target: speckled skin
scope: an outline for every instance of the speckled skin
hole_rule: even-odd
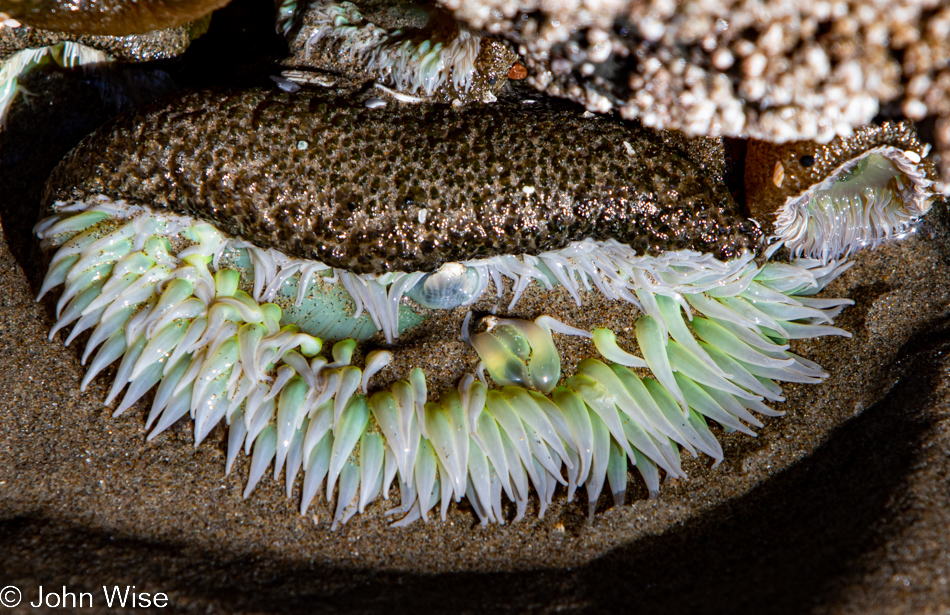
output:
[[[779,144],[755,140],[749,140],[745,163],[745,186],[747,203],[752,216],[762,223],[770,225],[774,219],[774,215],[789,197],[796,197],[812,186],[824,180],[843,164],[875,147],[888,145],[915,152],[925,159],[921,163],[930,177],[935,178],[932,159],[926,158],[926,146],[921,143],[912,122],[886,122],[878,126],[866,126],[856,129],[851,137],[838,137],[825,144],[808,141],[797,141]],[[776,165],[781,165],[781,173],[776,173]]]
[[[63,41],[73,41],[106,52],[115,60],[129,62],[142,62],[172,58],[184,53],[192,41],[206,31],[210,20],[209,16],[184,25],[138,35],[114,36],[83,34],[79,35],[62,32],[56,32],[25,26],[14,28],[0,28],[0,61],[23,49],[50,46]]]
[[[47,203],[83,198],[97,193],[211,220],[226,232],[290,254],[358,272],[434,270],[442,263],[503,254],[536,254],[584,238],[617,238],[644,254],[690,248],[726,258],[757,247],[761,232],[737,213],[728,192],[705,175],[701,169],[652,133],[604,117],[584,118],[576,107],[476,105],[461,109],[446,105],[404,105],[370,109],[303,90],[293,95],[272,89],[193,91],[175,99],[121,116],[85,139],[54,171],[47,188]]]
[[[71,0],[0,0],[0,10],[27,25],[48,30],[77,34],[123,36],[180,26],[210,13],[226,4],[230,0],[85,0],[78,2]]]

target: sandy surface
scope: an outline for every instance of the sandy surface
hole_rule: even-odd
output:
[[[53,304],[32,301],[42,275],[29,231],[38,214],[42,182],[58,158],[100,119],[62,111],[91,93],[74,87],[60,97],[53,77],[43,102],[23,110],[27,128],[0,133],[0,492],[0,585],[17,585],[32,602],[39,586],[94,592],[97,607],[104,607],[101,585],[134,585],[141,591],[168,593],[172,603],[165,611],[198,612],[504,611],[539,612],[642,608],[649,612],[943,612],[950,610],[950,421],[950,254],[944,206],[923,224],[915,237],[865,254],[826,293],[855,299],[838,321],[855,336],[799,344],[796,351],[822,364],[832,375],[822,386],[787,386],[786,417],[769,419],[757,438],[721,434],[726,460],[713,470],[708,459],[685,460],[686,480],[666,481],[653,501],[632,473],[626,506],[612,509],[605,495],[592,522],[587,522],[585,497],[566,503],[562,492],[542,520],[530,513],[521,524],[479,528],[469,506],[452,506],[448,519],[396,530],[386,528],[388,503],[378,503],[337,532],[329,532],[329,507],[320,505],[304,518],[295,512],[300,489],[287,501],[281,485],[268,479],[247,502],[241,498],[248,462],[242,458],[231,476],[223,477],[225,432],[219,427],[197,451],[191,444],[191,426],[185,423],[146,444],[143,404],[115,420],[103,404],[109,381],[102,376],[80,395],[79,348],[64,348],[62,332],[49,341]]]

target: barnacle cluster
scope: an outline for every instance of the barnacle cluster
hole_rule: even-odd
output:
[[[943,183],[947,182],[950,142],[950,8],[937,0],[822,2],[789,2],[782,0],[758,0],[751,2],[716,2],[700,0],[673,3],[656,1],[514,2],[495,0],[446,0],[441,3],[467,23],[516,41],[529,71],[528,82],[544,92],[580,102],[593,111],[618,110],[624,117],[641,119],[646,125],[681,130],[690,134],[750,137],[769,141],[812,140],[828,141],[835,136],[849,136],[854,128],[870,123],[879,114],[915,119],[936,118],[935,140],[941,157]]]

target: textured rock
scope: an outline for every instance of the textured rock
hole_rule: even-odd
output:
[[[79,34],[121,36],[146,33],[158,30],[180,26],[204,16],[226,4],[230,0],[141,0],[137,1],[117,0],[96,0],[88,2],[74,2],[70,0],[1,0],[0,11],[8,17],[27,25],[47,30]]]
[[[21,49],[51,46],[63,41],[74,41],[91,48],[105,52],[115,60],[129,62],[143,62],[173,58],[185,52],[193,40],[202,34],[208,27],[209,18],[203,18],[194,22],[184,25],[139,35],[112,36],[108,35],[73,34],[44,30],[23,25],[15,28],[0,28],[0,62]]]

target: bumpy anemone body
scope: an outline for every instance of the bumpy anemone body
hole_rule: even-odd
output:
[[[682,154],[663,145],[654,134],[615,122],[583,117],[573,109],[480,106],[461,110],[448,106],[367,108],[309,92],[288,93],[271,90],[200,91],[120,119],[86,139],[56,170],[49,183],[49,199],[66,202],[99,193],[213,221],[224,231],[257,244],[359,273],[378,274],[390,271],[432,271],[444,263],[511,254],[539,255],[582,239],[617,239],[643,254],[686,248],[727,258],[756,247],[758,230],[739,216],[728,192]]]
[[[107,403],[119,398],[118,415],[156,387],[148,421],[153,437],[187,414],[194,418],[196,446],[223,420],[228,426],[228,470],[241,450],[251,455],[248,495],[273,461],[275,478],[284,471],[289,494],[299,471],[304,473],[302,513],[320,490],[336,503],[334,524],[343,522],[398,484],[401,504],[390,511],[406,524],[465,497],[483,523],[506,521],[502,495],[515,502],[515,519],[524,515],[533,488],[543,513],[559,484],[587,489],[591,513],[605,486],[623,503],[629,464],[635,465],[652,495],[658,491],[660,472],[681,477],[680,450],[723,458],[709,421],[748,434],[783,396],[777,381],[820,382],[826,375],[817,365],[789,351],[789,340],[847,333],[830,325],[849,300],[813,296],[847,267],[831,257],[760,264],[758,233],[734,208],[730,198],[676,150],[607,118],[583,120],[561,108],[519,107],[515,130],[504,123],[515,111],[496,105],[458,110],[411,106],[405,113],[325,104],[317,96],[258,92],[200,93],[119,119],[82,143],[51,178],[48,202],[54,213],[36,229],[53,256],[41,294],[63,283],[54,332],[72,325],[67,343],[91,330],[82,361],[93,357],[83,387],[114,360],[120,362]],[[488,223],[500,210],[536,238]],[[517,140],[518,134],[556,135],[548,120],[560,127],[561,140]],[[357,162],[363,150],[379,166],[368,176]],[[418,132],[423,146],[405,147],[405,134]],[[374,223],[392,231],[377,239],[366,233]],[[526,223],[513,212],[527,202]],[[363,247],[372,254],[360,270]],[[301,213],[323,216],[317,225]],[[308,148],[328,143],[316,156]]]
[[[350,2],[333,3],[323,1],[299,8],[296,2],[285,2],[278,18],[278,30],[284,32],[293,55],[288,64],[377,80],[391,94],[404,101],[421,101],[463,104],[475,101],[490,103],[501,92],[510,75],[520,79],[526,75],[511,70],[518,58],[505,42],[488,37],[457,22],[447,13],[431,5],[405,4],[377,8],[364,15],[356,5]]]

